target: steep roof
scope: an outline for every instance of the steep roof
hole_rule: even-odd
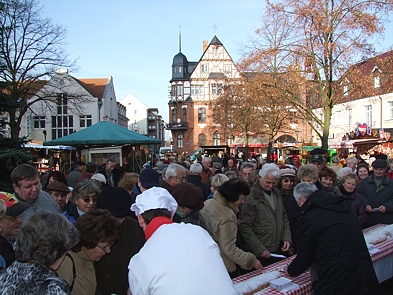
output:
[[[76,79],[91,95],[100,99],[103,98],[106,87],[108,82],[108,78],[83,78],[79,79]]]
[[[211,41],[209,45],[219,45],[223,46],[223,45],[217,37],[216,34]]]

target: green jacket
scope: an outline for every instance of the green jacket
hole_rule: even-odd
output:
[[[265,196],[263,190],[257,181],[252,188],[250,194],[246,199],[241,211],[241,217],[239,221],[239,230],[246,243],[246,249],[250,251],[259,257],[265,249],[272,253],[279,251],[281,242],[286,241],[291,242],[291,236],[288,219],[283,204],[281,195],[277,188],[273,188],[275,207],[274,211]]]

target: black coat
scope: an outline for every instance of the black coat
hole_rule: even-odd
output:
[[[314,279],[313,284],[314,294],[346,294],[350,295],[373,294],[382,294],[380,290],[369,253],[356,215],[351,208],[351,202],[347,197],[330,195],[327,197],[323,191],[315,191],[300,208],[298,219],[300,232],[298,252],[297,256],[288,267],[288,273],[292,276],[300,275],[311,266],[311,274]]]
[[[9,267],[15,260],[15,252],[12,246],[9,241],[8,241],[4,238],[1,235],[0,237],[0,257],[1,255],[4,259],[6,264],[6,267]],[[1,266],[0,269],[2,269]]]
[[[205,183],[201,182],[201,176],[197,175],[188,175],[187,180],[187,182],[191,183],[200,188],[201,188],[203,196],[203,200],[206,201],[208,197],[211,193],[210,186]]]

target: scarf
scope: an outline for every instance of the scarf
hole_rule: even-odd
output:
[[[173,221],[166,217],[162,216],[157,216],[159,217],[155,217],[147,226],[145,231],[145,235],[146,241],[149,239],[160,226],[166,224],[172,224],[173,222]]]

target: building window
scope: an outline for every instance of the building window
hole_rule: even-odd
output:
[[[220,136],[217,132],[213,134],[213,146],[219,146],[220,144]]]
[[[372,105],[367,105],[365,106],[366,114],[366,124],[370,127],[372,127]]]
[[[227,72],[231,72],[231,65],[229,64],[225,64],[224,67],[224,72],[229,73]]]
[[[198,137],[198,145],[201,146],[205,146],[206,144],[206,134],[199,134]]]
[[[177,147],[179,148],[183,148],[183,134],[178,134],[177,139]]]
[[[199,108],[198,111],[198,123],[206,123],[206,109],[204,108]]]
[[[201,72],[203,73],[207,73],[208,71],[208,64],[201,64]]]
[[[179,67],[179,73],[183,72],[182,71],[182,67],[180,65]]]
[[[176,96],[182,96],[183,94],[183,85],[177,85],[177,91]]]
[[[349,94],[349,89],[348,85],[344,85],[343,88],[343,94],[344,96],[348,96]]]
[[[223,86],[224,88],[223,84],[218,84],[217,93],[219,94],[223,93]]]
[[[198,85],[192,85],[191,88],[191,95],[204,95],[204,86]]]
[[[67,94],[63,93],[61,93],[57,95],[57,114],[56,116],[52,116],[52,140],[66,136],[74,132],[73,129],[73,117],[72,115],[68,115],[67,100]]]
[[[33,119],[33,123],[34,129],[45,129],[45,116],[34,116]]]
[[[232,136],[230,135],[228,135],[227,138],[227,144],[228,146],[232,144],[233,144],[234,141]]]
[[[211,94],[217,94],[217,84],[213,83],[211,85]]]
[[[380,76],[375,76],[374,79],[374,88],[380,88],[381,84],[380,86]]]
[[[176,119],[177,113],[176,115],[177,111],[176,113],[176,108],[173,108],[172,111],[172,123],[176,123]]]
[[[393,101],[388,102],[389,104],[389,118],[392,119],[393,119]]]
[[[182,110],[183,114],[183,122],[187,122],[187,108],[183,108]]]
[[[90,127],[92,124],[92,116],[90,115],[81,115],[80,118],[80,127],[82,128],[86,127]]]

